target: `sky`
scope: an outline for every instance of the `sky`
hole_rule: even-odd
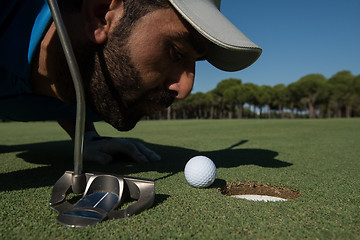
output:
[[[205,61],[197,63],[195,82],[192,93],[201,92],[207,92],[215,88],[220,81],[229,78],[241,79],[244,84],[249,82],[259,85],[270,85],[283,84],[287,85],[298,80],[302,77],[314,73],[319,73],[328,78],[340,71],[349,70],[354,75],[360,75],[360,0],[253,0],[249,1],[239,0],[222,0],[221,12],[249,38],[263,49],[262,55],[254,64],[243,70],[236,72],[225,72],[217,69]]]

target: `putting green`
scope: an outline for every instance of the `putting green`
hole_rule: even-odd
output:
[[[317,239],[360,239],[360,172],[360,119],[320,119],[318,120],[195,120],[173,121],[141,121],[134,130],[127,133],[117,132],[104,122],[95,124],[101,135],[124,137],[141,142],[161,155],[162,161],[150,164],[135,164],[119,159],[110,165],[84,164],[84,171],[89,172],[94,171],[154,179],[156,187],[156,196],[154,205],[148,210],[127,219],[111,220],[83,229],[69,229],[56,223],[57,214],[48,205],[53,185],[66,170],[72,170],[72,143],[62,129],[54,122],[24,123],[0,123],[0,200],[0,239],[164,239],[300,239],[304,238]],[[282,202],[251,201],[229,197],[222,194],[220,189],[230,183],[246,183],[254,182],[275,187],[284,187],[302,193],[298,198]],[[193,188],[187,184],[183,171],[186,163],[192,156],[201,155],[210,157],[217,167],[217,178],[211,187],[204,189]]]

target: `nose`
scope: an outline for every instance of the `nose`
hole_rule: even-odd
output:
[[[181,71],[177,72],[173,77],[174,77],[172,81],[171,80],[167,87],[170,90],[177,92],[177,94],[176,98],[179,99],[183,99],[187,97],[190,93],[193,87],[195,76],[195,62],[189,66]]]

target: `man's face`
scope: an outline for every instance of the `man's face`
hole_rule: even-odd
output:
[[[144,115],[150,115],[171,105],[175,98],[183,99],[190,93],[193,86],[195,74],[195,62],[206,54],[208,42],[186,24],[173,8],[156,10],[141,18],[134,26],[129,33],[118,28],[113,28],[120,33],[110,33],[109,38],[102,52],[98,52],[98,56],[90,82],[88,87],[94,108],[105,120],[119,130],[131,130]]]

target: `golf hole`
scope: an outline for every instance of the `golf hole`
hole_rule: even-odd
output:
[[[271,186],[270,185],[253,182],[241,182],[239,183],[228,183],[224,186],[220,188],[221,193],[227,196],[244,199],[254,201],[263,201],[267,202],[282,201],[292,200],[298,198],[302,194],[298,191],[295,191],[285,187],[281,187]]]

